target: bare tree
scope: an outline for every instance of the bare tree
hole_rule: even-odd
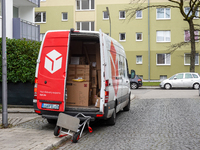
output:
[[[129,19],[132,19],[138,11],[143,10],[150,8],[170,8],[179,9],[180,13],[183,17],[183,21],[184,21],[188,22],[190,34],[190,40],[189,42],[191,46],[190,63],[190,72],[195,72],[195,56],[196,52],[195,39],[197,40],[197,36],[199,36],[194,33],[197,29],[198,31],[199,25],[193,23],[193,19],[195,18],[199,18],[198,15],[198,9],[200,5],[200,0],[168,0],[170,3],[168,5],[162,4],[164,5],[149,5],[143,6],[146,1],[147,3],[147,0],[132,0],[130,4],[131,6],[130,8],[126,9],[127,15]],[[180,42],[182,43],[175,44],[170,47],[173,49],[173,51],[189,43],[187,42]],[[185,7],[187,7],[187,12],[185,11]]]

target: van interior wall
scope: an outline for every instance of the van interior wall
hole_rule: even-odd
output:
[[[67,79],[67,83],[66,87],[67,89],[67,93],[66,106],[78,106],[95,107],[99,108],[100,96],[100,86],[101,81],[100,70],[100,47],[99,42],[89,41],[71,40],[70,45],[68,56],[68,66],[67,73],[68,71]],[[80,82],[81,78],[85,81]]]

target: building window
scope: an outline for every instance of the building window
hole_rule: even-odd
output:
[[[184,65],[190,65],[190,54],[186,54],[188,53],[184,54]],[[197,52],[195,55],[195,65],[199,65],[199,55]]]
[[[190,7],[185,7],[184,10],[186,15],[189,13],[190,9]],[[194,19],[198,19],[199,14],[198,9],[195,13],[196,18],[195,16]],[[192,10],[188,16],[190,17],[192,14]]]
[[[157,34],[156,40],[157,38],[157,42],[170,42],[171,40],[171,32],[169,31],[157,31],[156,36]]]
[[[63,12],[62,15],[62,21],[67,21],[68,19],[68,13],[67,12]]]
[[[169,54],[157,54],[157,65],[170,65],[171,63],[171,55]]]
[[[94,22],[77,22],[76,25],[76,29],[79,30],[93,31],[94,31]]]
[[[142,33],[136,33],[136,41],[142,41],[143,40],[142,37]]]
[[[170,12],[170,8],[158,8],[156,9],[157,15],[157,19],[170,19],[171,17]]]
[[[35,22],[38,23],[46,23],[46,12],[35,12]]]
[[[79,10],[94,10],[94,0],[76,0],[76,9]]]
[[[191,41],[190,40],[190,31],[189,30],[185,30],[184,33],[184,38],[185,42]],[[198,42],[199,31],[194,31],[195,37],[195,41]]]
[[[109,18],[107,11],[104,11],[103,14],[103,18],[104,20],[108,20]]]
[[[160,81],[165,80],[163,79],[167,79],[167,75],[160,75]]]
[[[119,19],[125,19],[125,11],[119,11]]]
[[[136,64],[142,64],[142,55],[138,55],[137,57],[136,55]]]
[[[138,11],[136,11],[136,19],[141,19],[142,17],[142,10]]]
[[[119,41],[126,41],[126,34],[124,33],[120,33],[119,36]]]

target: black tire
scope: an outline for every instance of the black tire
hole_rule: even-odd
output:
[[[54,135],[57,136],[60,134],[60,127],[58,126],[56,126],[54,130]]]
[[[111,125],[115,125],[116,121],[116,110],[115,107],[112,115],[107,121],[107,124],[113,126]]]
[[[133,83],[132,82],[130,86],[131,88],[132,89],[138,89],[138,84],[134,82]]]
[[[57,119],[47,119],[48,123],[51,124],[56,124],[57,123]]]
[[[197,90],[198,88],[199,90],[199,84],[197,83],[196,82],[193,86],[193,88]]]
[[[168,83],[167,84],[166,83],[164,87],[166,87],[164,88],[168,90],[171,89],[171,85]]]
[[[122,109],[125,111],[129,111],[130,109],[130,95],[129,97],[129,101],[127,105]]]
[[[72,142],[75,143],[77,143],[78,139],[79,141],[80,136],[80,132],[75,132],[72,138]]]

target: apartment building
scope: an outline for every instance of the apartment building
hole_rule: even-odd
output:
[[[174,74],[180,72],[189,72],[190,64],[190,60],[189,56],[190,50],[190,45],[182,47],[171,53],[169,47],[173,44],[179,43],[184,41],[188,41],[189,37],[188,26],[187,22],[183,21],[183,18],[178,9],[170,8],[152,8],[149,10],[138,11],[132,19],[128,18],[125,10],[131,6],[130,0],[63,0],[41,0],[40,7],[35,9],[35,21],[40,27],[41,39],[47,30],[68,30],[72,28],[79,30],[97,31],[100,29],[105,33],[110,34],[111,31],[111,37],[119,41],[125,49],[128,61],[129,69],[134,69],[138,75],[144,79],[142,80],[159,81],[168,78]],[[196,45],[195,71],[200,73],[199,60],[199,43],[197,40]],[[150,5],[165,4],[172,3],[165,0],[159,1],[155,0],[149,0]],[[198,18],[194,19],[194,23],[200,24],[200,22]],[[106,8],[107,7],[109,11],[109,16]],[[144,6],[148,4],[146,0]],[[188,11],[187,6],[184,11]],[[199,32],[195,32],[195,34],[199,34]]]
[[[35,7],[39,7],[40,5],[40,0],[5,0],[6,8],[6,36],[9,38],[21,39],[25,38],[28,40],[40,41],[40,26],[34,23],[35,21]],[[0,37],[2,37],[2,10],[0,6]],[[0,0],[0,5],[1,7],[2,0]]]

